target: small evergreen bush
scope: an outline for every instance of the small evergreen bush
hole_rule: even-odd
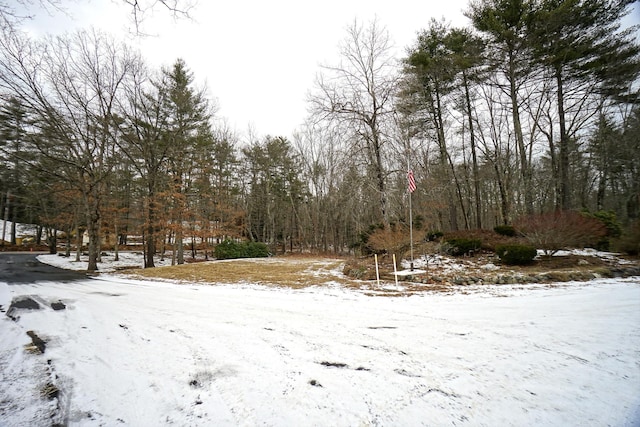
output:
[[[516,232],[513,226],[507,225],[499,225],[495,227],[494,226],[494,230],[497,234],[505,236],[512,237],[516,235]]]
[[[637,220],[623,233],[620,239],[616,242],[615,249],[618,251],[623,252],[629,255],[636,256],[640,255],[640,220]]]
[[[496,252],[502,262],[508,265],[523,265],[530,264],[537,255],[537,251],[534,247],[526,245],[498,245],[496,248]]]
[[[446,243],[448,247],[448,253],[454,256],[460,256],[464,255],[481,248],[481,240],[477,239],[461,238],[457,238],[453,239],[448,239]]]
[[[265,243],[259,242],[245,242],[246,257],[252,258],[263,257],[267,257],[270,255],[268,247]]]
[[[428,231],[425,237],[426,242],[427,241],[434,241],[440,239],[442,236],[443,238],[444,233],[440,231]]]
[[[584,210],[581,214],[589,218],[594,218],[600,221],[606,227],[606,234],[594,241],[590,242],[591,246],[598,250],[607,251],[610,249],[610,243],[612,239],[619,238],[622,234],[622,227],[617,218],[615,212],[611,211],[599,211],[592,213]]]
[[[225,259],[249,258],[260,257],[269,257],[269,251],[266,244],[259,242],[237,242],[230,240],[226,240],[216,245],[214,252],[216,258],[220,260]]]

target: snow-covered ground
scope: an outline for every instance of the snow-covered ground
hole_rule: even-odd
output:
[[[199,426],[420,426],[466,425],[557,426],[640,426],[640,278],[567,283],[557,287],[492,287],[491,293],[425,293],[408,297],[371,297],[355,290],[316,287],[299,290],[228,284],[212,286],[133,281],[105,274],[75,283],[44,282],[31,285],[10,285],[0,282],[0,304],[5,310],[14,298],[26,295],[41,303],[41,310],[18,310],[19,319],[0,318],[0,426],[51,426],[52,420],[74,426]],[[47,343],[44,355],[27,352],[23,347],[32,341],[25,332],[33,331]],[[41,391],[50,380],[60,391],[58,399],[45,400]],[[55,311],[45,304],[61,301],[67,309]]]
[[[35,236],[36,232],[36,225],[30,224],[16,223],[16,238],[21,238],[29,236]],[[10,221],[0,220],[0,241],[2,241],[3,235],[6,242],[11,242],[13,223]]]

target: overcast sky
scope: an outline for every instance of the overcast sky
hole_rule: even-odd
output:
[[[290,136],[306,117],[305,95],[311,89],[320,64],[336,64],[338,57],[338,44],[346,37],[346,28],[356,20],[367,23],[376,18],[388,31],[396,46],[398,59],[415,40],[417,32],[427,26],[431,18],[443,18],[456,27],[469,24],[463,13],[469,0],[418,1],[414,0],[328,0],[311,2],[287,0],[236,0],[232,1],[200,0],[191,13],[192,19],[173,20],[161,6],[143,22],[143,30],[156,36],[139,38],[132,35],[131,9],[121,0],[78,0],[67,7],[71,18],[59,13],[37,12],[36,19],[26,24],[30,32],[38,36],[47,32],[60,33],[77,28],[97,27],[121,37],[140,49],[145,59],[153,66],[170,65],[178,58],[183,58],[200,85],[206,84],[211,96],[217,99],[219,116],[227,119],[230,126],[242,135],[251,127],[257,135]]]
[[[68,3],[67,9],[71,17],[58,13],[49,14],[36,10],[36,19],[27,23],[28,30],[36,36],[47,32],[60,33],[78,28],[93,26],[122,37],[141,50],[144,57],[152,66],[170,65],[178,58],[183,58],[200,85],[206,84],[211,96],[217,99],[219,117],[225,117],[232,128],[244,135],[251,126],[257,135],[278,135],[290,137],[306,116],[305,94],[311,89],[320,64],[335,64],[338,57],[338,44],[346,37],[346,29],[355,19],[366,24],[376,17],[387,29],[398,50],[398,57],[413,43],[419,30],[425,28],[432,17],[445,19],[455,25],[466,25],[467,21],[462,12],[467,6],[467,0],[426,1],[330,0],[312,2],[281,0],[237,0],[233,1],[201,0],[191,12],[192,19],[175,20],[160,6],[143,22],[143,30],[156,36],[139,38],[131,34],[131,9],[121,0],[80,0]]]

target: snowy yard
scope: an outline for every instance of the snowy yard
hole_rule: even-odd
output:
[[[160,425],[273,426],[342,426],[541,425],[640,426],[640,278],[563,283],[556,286],[486,286],[486,291],[454,294],[426,293],[409,297],[374,297],[338,287],[313,287],[300,290],[268,288],[249,284],[209,286],[133,281],[108,274],[78,282],[10,286],[0,281],[0,303],[5,311],[14,298],[25,295],[42,304],[40,310],[19,310],[17,322],[3,315],[0,321],[0,426],[50,426],[53,421],[75,426],[156,426]],[[26,352],[24,346],[32,342],[25,332],[33,331],[47,343],[44,355]],[[47,401],[41,393],[49,381],[60,390],[58,397]],[[48,304],[59,301],[67,305],[65,310],[53,310]]]

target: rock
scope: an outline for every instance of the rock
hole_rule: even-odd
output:
[[[14,298],[12,302],[7,310],[6,315],[14,321],[18,321],[20,317],[17,313],[20,310],[36,310],[40,309],[40,306],[35,300],[28,296],[22,296]]]
[[[66,309],[66,305],[63,303],[59,301],[57,302],[55,302],[51,303],[51,308],[56,311],[62,310]]]
[[[37,348],[40,353],[45,354],[46,344],[41,338],[36,335],[34,331],[27,331],[27,336],[31,337],[33,346]]]

